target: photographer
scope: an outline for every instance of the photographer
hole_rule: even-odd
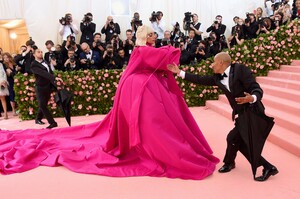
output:
[[[80,29],[82,33],[80,40],[80,44],[82,44],[84,42],[89,43],[87,44],[92,45],[93,39],[93,35],[96,29],[96,24],[92,22],[93,20],[93,15],[90,13],[86,13],[88,14],[85,14],[83,19],[81,23],[80,24]]]
[[[125,69],[128,64],[129,61],[129,57],[125,55],[125,52],[123,48],[119,48],[117,51],[118,53],[115,59],[116,68],[119,69],[123,69],[121,68]]]
[[[64,47],[63,45],[61,51],[63,58],[63,60],[67,58],[68,49],[72,47],[74,50],[75,48],[75,56],[78,57],[79,57],[79,56],[82,51],[80,45],[76,43],[75,38],[74,36],[70,35],[67,38],[67,40]],[[59,52],[58,50],[55,51]]]
[[[118,23],[114,23],[113,18],[112,16],[109,16],[108,15],[107,20],[101,31],[102,34],[105,34],[106,37],[105,38],[106,43],[108,43],[111,39],[111,38],[114,34],[118,34],[119,35],[121,33],[119,24]]]
[[[173,23],[172,22],[173,30],[171,32],[171,38],[170,38],[173,43],[175,43],[179,39],[184,37],[184,33],[182,32],[181,32],[179,23],[177,22]]]
[[[164,33],[164,38],[162,39],[161,46],[173,46],[173,41],[171,41],[171,32],[168,30],[167,29]]]
[[[198,62],[199,62],[206,59],[206,58],[210,57],[208,50],[207,43],[206,41],[202,40],[200,41],[195,53],[195,56]]]
[[[55,49],[53,41],[49,40],[48,39],[45,43],[46,49],[47,47],[48,53],[47,51],[44,55],[44,59],[49,65],[50,61],[50,54],[54,54],[52,53],[56,50]]]
[[[234,46],[236,45],[240,45],[244,42],[245,38],[244,29],[244,23],[243,19],[239,18],[236,26],[234,26],[234,28],[232,32],[227,41],[227,44],[229,49]]]
[[[83,52],[80,53],[80,61],[81,65],[84,70],[89,69],[99,69],[101,61],[101,58],[98,52],[97,51],[93,51],[91,50],[89,45],[85,42],[81,44],[81,48]]]
[[[275,29],[282,25],[284,25],[283,20],[283,13],[281,12],[279,12],[274,15],[275,16],[270,17],[270,18],[272,22],[272,28],[270,29]]]
[[[256,33],[258,36],[261,33],[265,33],[269,34],[272,27],[272,22],[270,18],[269,17],[265,17],[267,18],[264,18],[259,21],[258,22],[258,27],[259,27]]]
[[[106,45],[105,43],[101,41],[101,34],[99,33],[95,33],[93,38],[92,49],[93,51],[97,51],[99,53],[100,57],[102,57],[104,53]]]
[[[22,53],[14,57],[14,59],[17,64],[22,63],[23,68],[22,68],[21,72],[24,73],[32,74],[30,67],[31,64],[35,59],[33,55],[33,51],[38,48],[35,46],[35,42],[30,38],[26,43],[26,50],[22,51]]]
[[[222,17],[221,15],[217,15],[214,22],[213,23],[206,31],[207,32],[214,32],[216,35],[216,41],[219,41],[220,39],[220,35],[224,35],[226,29],[226,25],[222,24]]]
[[[130,57],[131,54],[134,48],[135,44],[135,40],[133,38],[132,30],[128,29],[126,32],[126,40],[124,40],[123,45],[124,50],[125,54],[125,56]]]
[[[69,35],[73,35],[75,38],[76,40],[76,36],[78,33],[79,32],[77,26],[74,24],[73,23],[72,15],[69,13],[68,13],[58,21],[60,22],[59,32],[62,37],[63,41],[63,44],[62,44],[64,47],[66,40],[67,42],[67,38]]]
[[[151,23],[152,27],[154,30],[158,35],[156,42],[156,47],[160,47],[162,38],[164,37],[165,25],[164,21],[162,19],[163,15],[164,14],[160,11],[157,12],[153,11],[150,18],[149,19]]]
[[[106,51],[104,52],[103,59],[103,68],[108,69],[112,69],[117,68],[115,60],[116,60],[116,55],[114,53],[113,45],[109,44],[106,47]]]
[[[68,59],[65,61],[64,66],[64,71],[70,71],[77,70],[81,69],[80,65],[80,61],[79,60],[75,55],[75,49],[71,47],[71,48],[68,49]]]
[[[192,16],[192,20],[193,22],[194,23],[190,24],[190,29],[193,29],[195,32],[195,39],[199,41],[202,40],[202,36],[201,35],[203,34],[204,30],[203,31],[203,26],[198,20],[198,15],[194,13]]]
[[[117,49],[120,49],[118,48],[123,47],[123,42],[122,42],[117,34],[114,34],[111,38],[111,39],[109,43],[109,44],[113,45],[114,51],[114,53],[117,53]]]
[[[244,32],[246,40],[247,39],[252,39],[257,37],[257,32],[259,28],[257,21],[256,23],[256,18],[254,14],[252,13],[246,13],[247,18],[245,20]]]
[[[294,2],[292,6],[293,7],[292,10],[292,19],[291,17],[292,20],[300,17],[300,0],[294,0]]]
[[[140,20],[140,16],[138,12],[135,12],[133,18],[131,22],[131,26],[132,34],[135,41],[135,34],[137,30],[138,27],[143,25],[142,20]]]

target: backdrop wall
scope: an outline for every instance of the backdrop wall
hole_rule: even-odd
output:
[[[58,32],[59,23],[58,20],[67,13],[72,13],[74,22],[78,27],[83,17],[87,12],[91,12],[94,16],[94,23],[96,23],[96,31],[100,32],[106,20],[107,16],[111,15],[111,0],[0,0],[0,20],[13,19],[24,19],[26,23],[29,34],[36,42],[38,46],[44,49],[44,44],[46,40],[50,39],[57,43],[61,43],[61,38]],[[182,27],[182,22],[185,12],[197,13],[200,21],[203,25],[205,29],[212,24],[215,16],[219,14],[223,16],[223,23],[227,25],[226,35],[229,33],[233,24],[232,19],[235,15],[245,18],[245,12],[251,12],[258,7],[263,5],[263,0],[242,0],[244,1],[232,0],[225,1],[223,0],[173,0],[127,0],[130,12],[128,16],[113,16],[115,22],[119,23],[122,32],[121,37],[123,40],[125,36],[125,30],[130,27],[130,22],[134,12],[139,12],[144,24],[150,24],[149,19],[152,11],[162,11],[164,15],[163,19],[166,24],[168,29],[171,29],[171,23],[178,21]],[[76,38],[79,42],[80,33]]]

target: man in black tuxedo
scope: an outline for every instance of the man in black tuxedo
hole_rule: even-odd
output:
[[[91,46],[93,42],[93,35],[95,32],[96,28],[96,24],[92,22],[93,18],[93,15],[90,13],[88,13],[84,15],[84,19],[83,20],[80,24],[80,29],[82,33],[80,41],[80,45],[81,44],[84,42],[88,43]]]
[[[232,119],[234,120],[235,116],[238,115],[250,105],[257,106],[258,110],[264,113],[264,107],[261,101],[263,92],[248,68],[243,65],[237,64],[231,64],[231,58],[226,52],[221,52],[215,56],[212,66],[215,74],[210,76],[201,76],[183,72],[175,65],[168,65],[169,70],[179,75],[186,80],[199,84],[209,86],[218,86],[225,94],[233,110]],[[249,160],[250,160],[248,149],[242,139],[235,122],[235,127],[230,131],[227,137],[227,147],[225,156],[223,161],[224,165],[219,170],[220,173],[228,172],[235,168],[235,160],[238,150]],[[259,161],[259,165],[264,167],[262,176],[256,177],[255,181],[265,181],[272,175],[276,175],[278,172],[277,168],[271,164],[261,156]]]
[[[51,68],[43,59],[43,54],[41,50],[40,49],[36,49],[33,54],[35,58],[31,65],[31,70],[34,75],[35,75],[36,81],[36,94],[38,102],[39,107],[35,122],[37,124],[45,124],[42,120],[43,116],[45,116],[47,120],[50,125],[46,128],[50,129],[51,128],[57,127],[57,123],[56,123],[47,107],[48,102],[53,88],[56,88],[55,77]]]

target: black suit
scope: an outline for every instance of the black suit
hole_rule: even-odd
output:
[[[80,41],[80,45],[81,44],[84,42],[88,43],[91,47],[92,46],[93,40],[93,35],[96,29],[96,24],[92,22],[87,24],[88,23],[85,23],[81,22],[80,25],[80,29],[82,33]]]
[[[36,60],[32,62],[31,66],[31,70],[34,75],[35,75],[36,81],[36,94],[38,102],[39,107],[37,117],[36,115],[36,120],[41,120],[44,115],[50,125],[51,124],[55,123],[54,119],[53,119],[52,115],[48,109],[47,106],[53,88],[56,88],[55,79],[55,77],[50,67],[49,68],[50,71],[48,72],[47,68],[42,64]]]
[[[221,75],[215,74],[211,76],[200,76],[193,74],[186,73],[185,78],[187,80],[198,84],[210,86],[218,86],[225,94],[233,110],[232,115],[232,119],[234,120],[235,115],[241,113],[250,105],[249,103],[243,104],[237,104],[235,100],[236,97],[245,97],[244,92],[246,92],[257,97],[257,101],[252,105],[256,106],[259,111],[264,113],[264,107],[261,101],[263,95],[263,91],[252,75],[250,70],[246,67],[242,65],[238,64],[233,64],[230,69],[229,76],[229,86],[230,92],[221,82]],[[223,162],[227,164],[234,163],[238,150],[249,160],[249,156],[248,151],[246,146],[242,140],[239,132],[235,123],[235,126],[230,132],[227,137],[227,147],[225,156]],[[259,164],[265,167],[273,166],[262,157]]]

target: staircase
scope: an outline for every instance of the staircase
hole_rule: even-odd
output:
[[[268,138],[269,141],[275,144],[300,158],[300,60],[295,60],[289,65],[284,65],[280,67],[280,70],[273,71],[269,71],[268,76],[264,77],[256,77],[257,81],[264,91],[263,102],[266,109],[266,114],[275,118],[275,124]],[[206,106],[211,109],[230,119],[232,110],[225,95],[220,95],[218,100],[210,100],[206,102]]]

